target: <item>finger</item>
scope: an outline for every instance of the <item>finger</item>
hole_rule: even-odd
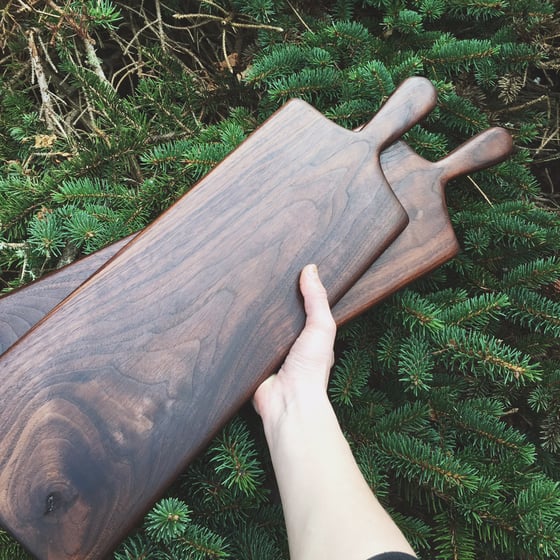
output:
[[[333,341],[336,331],[336,326],[331,312],[326,290],[320,279],[316,265],[311,264],[304,267],[300,276],[300,289],[304,299],[304,306],[306,314],[306,323],[305,328],[317,329],[324,332],[325,336],[331,337]]]
[[[308,265],[303,270],[300,277],[300,286],[304,300],[305,309],[307,316],[304,328],[292,347],[284,365],[291,370],[292,368],[301,370],[318,371],[328,374],[333,362],[333,348],[336,331],[336,326],[330,310],[326,291],[320,280],[316,266]]]

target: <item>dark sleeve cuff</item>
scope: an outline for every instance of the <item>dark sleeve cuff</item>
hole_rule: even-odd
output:
[[[368,559],[369,560],[418,560],[415,556],[400,552],[387,552],[375,556]]]

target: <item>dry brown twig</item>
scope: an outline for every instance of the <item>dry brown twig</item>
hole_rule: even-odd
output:
[[[67,137],[67,133],[54,109],[51,92],[50,92],[47,79],[44,71],[35,40],[35,36],[36,30],[31,29],[27,33],[28,47],[31,63],[32,73],[37,82],[42,102],[41,111],[44,117],[48,129],[52,132]]]
[[[163,28],[163,22],[162,17],[160,0],[155,0],[156,15],[157,19],[156,19],[158,31],[160,42],[163,52],[167,53],[168,49],[166,41],[166,37]]]
[[[217,10],[221,15],[201,13],[180,14],[176,13],[172,16],[176,19],[203,20],[188,27],[192,29],[213,22],[218,24],[221,28],[221,47],[224,64],[232,74],[235,72],[231,62],[231,54],[228,53],[227,46],[227,36],[228,32],[235,33],[240,29],[267,30],[282,32],[285,30],[281,27],[269,25],[261,23],[251,23],[248,21],[242,21],[236,20],[233,13],[229,13],[226,9],[211,0],[200,0],[200,4],[205,4],[210,6]]]
[[[157,21],[144,11],[143,3],[137,8],[127,5],[127,12],[134,15],[144,22],[138,29],[132,18],[128,22],[133,34],[131,38],[125,41],[119,34],[114,31],[110,31],[110,36],[116,43],[120,45],[123,56],[129,57],[132,65],[125,65],[128,69],[125,75],[119,78],[118,85],[115,82],[115,76],[113,76],[113,81],[117,89],[125,78],[135,73],[132,63],[136,62],[138,71],[138,75],[142,75],[142,68],[146,65],[144,64],[140,38],[145,32],[150,31],[161,41],[165,43],[168,53],[181,53],[187,55],[200,69],[204,69],[205,65],[195,52],[187,47],[184,42],[179,42],[174,40],[166,33],[166,29],[171,29],[184,31],[188,28],[171,25],[162,18],[160,28]],[[175,61],[183,67],[184,71],[188,74],[193,74],[193,69],[186,65],[184,61],[179,57],[175,57]],[[160,2],[160,7],[166,9],[170,14],[173,10]],[[194,41],[194,37],[190,36],[191,41]]]

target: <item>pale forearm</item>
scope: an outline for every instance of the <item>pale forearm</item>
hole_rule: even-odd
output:
[[[288,533],[291,560],[367,560],[375,554],[392,551],[412,553],[408,543],[374,496],[359,470],[326,393],[329,374],[333,361],[333,349],[336,327],[330,311],[326,292],[319,279],[316,267],[307,266],[299,279],[307,317],[305,327],[291,349],[280,371],[263,382],[256,392],[253,401],[257,412],[261,415],[280,491]]]
[[[366,560],[372,555],[390,550],[413,553],[406,540],[372,493],[359,470],[348,444],[341,430],[334,412],[325,394],[305,396],[304,403],[295,398],[280,419],[263,418],[267,439],[270,449],[281,496],[288,531],[291,560],[337,559],[354,560]]]

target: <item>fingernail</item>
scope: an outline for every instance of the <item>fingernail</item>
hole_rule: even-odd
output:
[[[314,264],[310,264],[307,269],[307,274],[308,272],[309,277],[314,278],[318,277],[318,270],[316,265]]]

